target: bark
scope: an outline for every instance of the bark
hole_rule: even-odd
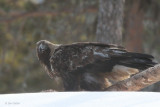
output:
[[[111,44],[109,43],[114,44],[121,44],[122,42],[122,30],[123,18],[123,14],[124,0],[100,0],[99,3],[99,11],[98,18],[97,33],[96,31],[97,35],[97,38],[96,38],[98,42],[106,43]]]
[[[155,66],[148,69],[140,73],[139,73],[128,79],[117,83],[116,84],[111,86],[112,87],[108,87],[105,91],[137,91],[142,89],[159,81],[160,81],[160,64],[156,65]]]

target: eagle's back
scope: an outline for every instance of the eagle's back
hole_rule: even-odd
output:
[[[100,62],[104,62],[106,59],[111,57],[110,55],[115,53],[111,51],[117,51],[117,54],[120,54],[126,52],[124,48],[119,46],[113,45],[104,44],[100,43],[73,43],[75,44],[67,45],[63,45],[56,49],[54,53],[51,58],[51,62],[53,66],[53,68],[55,68],[59,71],[71,72],[77,70],[82,69],[86,67],[91,68],[91,66],[96,65],[98,69],[99,67],[97,66],[101,66],[104,64]],[[106,66],[106,64],[103,65]],[[105,67],[100,67],[103,68]]]

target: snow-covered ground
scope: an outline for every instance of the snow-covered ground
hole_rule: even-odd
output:
[[[33,93],[13,94],[1,94],[0,97],[0,107],[6,107],[4,106],[11,107],[56,107],[160,107],[160,93],[148,92],[47,92],[45,93]]]

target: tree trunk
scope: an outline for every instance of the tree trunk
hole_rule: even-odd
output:
[[[122,33],[123,17],[123,12],[124,4],[124,0],[99,0],[99,13],[98,17],[97,34],[97,38],[96,38],[98,42],[106,43],[111,44],[109,43],[114,44],[120,44],[118,45],[122,44]]]
[[[125,25],[125,33],[126,41],[125,45],[127,50],[135,52],[142,52],[143,50],[143,45],[142,47],[143,41],[143,36],[142,38],[143,32],[143,25],[144,13],[142,9],[140,9],[140,8],[142,1],[138,0],[133,0],[135,1],[130,2],[132,1],[127,1],[126,4],[127,2],[126,7],[127,5],[126,9],[127,9],[126,13],[125,22],[124,21]]]

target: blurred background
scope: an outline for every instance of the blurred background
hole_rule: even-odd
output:
[[[10,93],[33,92],[38,92],[49,89],[62,90],[62,84],[57,84],[52,80],[48,76],[40,65],[36,56],[36,42],[42,39],[48,40],[55,43],[65,44],[75,42],[96,41],[96,33],[98,13],[98,0],[0,0],[0,93]],[[160,0],[126,0],[125,4],[124,13],[123,38],[123,46],[131,51],[140,52],[151,54],[155,57],[157,61],[160,61]],[[154,91],[160,91],[160,83],[158,83],[145,90]]]

